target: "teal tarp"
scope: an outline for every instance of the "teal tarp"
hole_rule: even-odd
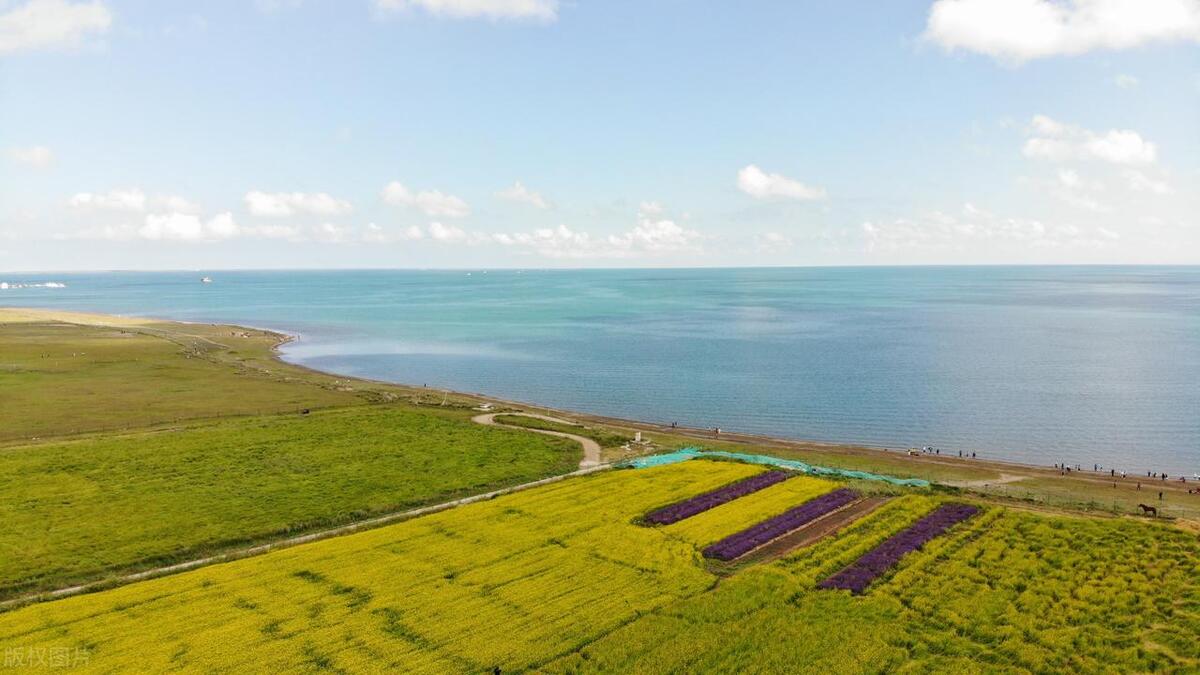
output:
[[[674,452],[638,458],[629,461],[625,464],[634,468],[646,468],[671,464],[704,457],[722,458],[749,463],[767,465],[794,470],[813,475],[831,475],[849,478],[881,481],[899,485],[919,487],[927,487],[931,484],[926,480],[911,478],[900,478],[867,472],[817,466],[796,460],[791,460],[764,455],[737,453],[722,451],[702,451],[697,448],[689,447]]]

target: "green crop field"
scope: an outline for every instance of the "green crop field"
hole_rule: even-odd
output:
[[[551,672],[1068,672],[1193,671],[1200,666],[1200,543],[1181,530],[1126,520],[1061,517],[990,507],[903,560],[860,595],[816,589],[816,583],[927,513],[947,498],[922,490],[902,495],[814,545],[722,578],[706,570],[698,550],[721,531],[681,538],[668,527],[644,527],[637,520],[647,511],[752,475],[761,467],[698,460],[654,469],[613,471],[565,481],[388,526],[98,593],[26,607],[0,615],[0,645],[82,651],[89,670],[420,672],[546,671]],[[745,512],[735,501],[705,513],[712,520]],[[835,484],[796,477],[818,492]]]

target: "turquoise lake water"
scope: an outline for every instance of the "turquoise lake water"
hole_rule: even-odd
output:
[[[1036,464],[1066,463],[1191,475],[1200,469],[1200,267],[950,267],[535,271],[273,271],[0,275],[8,284],[58,282],[66,288],[0,288],[0,305],[42,306],[261,326],[301,335],[284,353],[289,360],[329,371],[462,390],[606,415],[810,439],[900,447],[927,445]]]

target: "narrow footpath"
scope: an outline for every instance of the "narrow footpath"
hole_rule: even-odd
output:
[[[508,412],[501,413],[485,413],[472,418],[473,422],[488,426],[499,426],[569,439],[580,443],[585,454],[579,465],[579,470],[597,467],[601,464],[601,446],[595,441],[586,437],[569,433],[549,430],[543,430],[504,424],[495,420],[496,415],[508,415],[532,418],[555,423],[578,426],[573,422],[544,415],[530,413]]]

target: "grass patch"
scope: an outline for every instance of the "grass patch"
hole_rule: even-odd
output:
[[[220,326],[176,324],[137,324],[126,326],[79,325],[54,321],[18,321],[10,312],[0,309],[0,438],[0,442],[142,427],[161,423],[225,415],[252,415],[368,402],[372,391],[343,390],[334,379],[274,360],[272,348],[283,339],[279,334]]]
[[[471,423],[466,413],[400,404],[383,404],[294,414],[191,423],[182,427],[117,435],[103,435],[0,449],[0,513],[6,514],[0,533],[0,594],[5,596],[95,579],[111,573],[187,559],[240,543],[262,540],[480,492],[572,470],[579,460],[577,442]]]

